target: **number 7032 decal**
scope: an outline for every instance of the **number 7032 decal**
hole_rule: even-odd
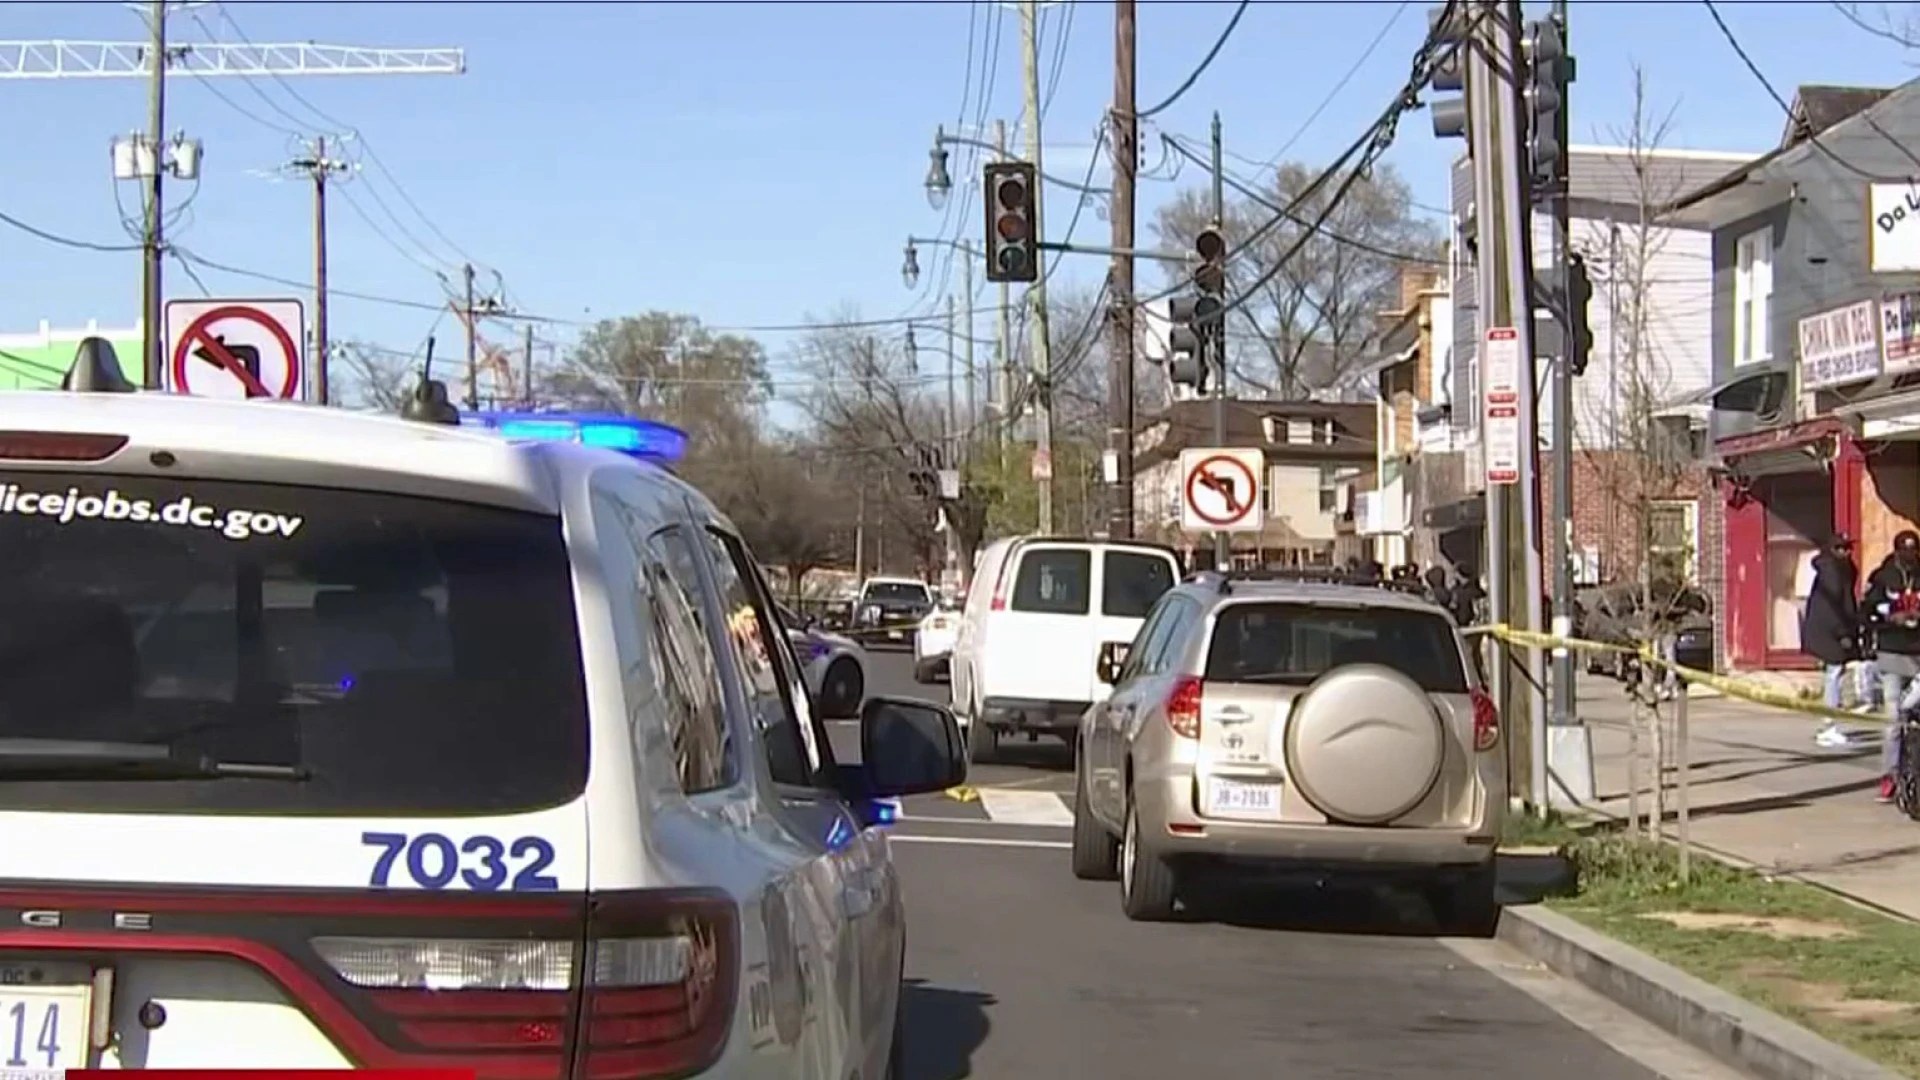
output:
[[[481,834],[458,840],[439,833],[411,834],[370,831],[362,833],[362,844],[377,849],[368,883],[375,888],[405,887],[395,884],[396,872],[422,890],[437,891],[459,886],[482,892],[504,891],[525,892],[558,891],[558,879],[549,872],[556,853],[551,842],[541,837],[525,836],[509,840]]]

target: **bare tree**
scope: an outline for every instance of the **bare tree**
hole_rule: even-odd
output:
[[[1680,195],[1678,174],[1661,169],[1654,158],[1672,131],[1674,106],[1658,112],[1650,101],[1645,72],[1636,66],[1633,73],[1633,111],[1626,127],[1613,131],[1633,200],[1629,212],[1601,225],[1605,235],[1589,235],[1585,253],[1590,272],[1604,290],[1609,313],[1608,393],[1600,400],[1589,400],[1574,424],[1588,435],[1580,440],[1587,471],[1601,486],[1625,537],[1609,532],[1610,563],[1633,571],[1643,587],[1665,592],[1683,583],[1692,553],[1676,550],[1673,501],[1689,494],[1693,471],[1685,446],[1657,414],[1672,401],[1677,389],[1658,310],[1661,289],[1672,285],[1660,277],[1660,267],[1673,233],[1657,216]]]
[[[1895,5],[1884,3],[1864,4],[1839,0],[1832,0],[1831,6],[1856,27],[1869,34],[1907,49],[1920,48],[1920,21],[1915,18],[1912,4]],[[1895,7],[1902,9],[1896,14]]]
[[[1354,183],[1340,202],[1327,209],[1340,178],[1311,189],[1320,170],[1292,162],[1281,165],[1256,198],[1229,199],[1222,225],[1230,249],[1229,292],[1253,291],[1253,298],[1230,316],[1230,357],[1235,381],[1268,396],[1297,397],[1333,384],[1354,364],[1379,312],[1397,307],[1399,272],[1404,265],[1442,265],[1441,230],[1419,217],[1409,186],[1390,165],[1378,165]],[[1210,196],[1188,189],[1162,210],[1155,227],[1161,245],[1183,251],[1212,219]],[[1329,215],[1317,230],[1307,229],[1324,211]]]
[[[420,376],[421,358],[357,341],[348,341],[335,344],[332,373],[341,393],[341,403],[351,407],[391,413],[398,412]]]

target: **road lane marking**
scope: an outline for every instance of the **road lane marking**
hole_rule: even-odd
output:
[[[1056,775],[1036,776],[991,785],[998,788],[1013,789],[1033,788],[1056,783],[1065,782],[1071,785],[1071,777],[1063,777]],[[1070,794],[1071,786],[1064,791],[1059,791],[1054,793],[1063,795]]]
[[[906,835],[896,833],[888,835],[891,843],[921,843],[992,847],[1055,849],[1071,849],[1071,843],[1067,841],[1033,840],[989,837],[959,837]]]
[[[1062,827],[1072,825],[1074,816],[1057,793],[990,787],[978,788],[980,803],[990,818],[996,822],[1008,824]]]
[[[1501,942],[1468,938],[1440,938],[1439,944],[1541,1003],[1572,1024],[1592,1034],[1613,1051],[1639,1063],[1664,1080],[1738,1080],[1744,1075],[1583,985],[1562,977]]]

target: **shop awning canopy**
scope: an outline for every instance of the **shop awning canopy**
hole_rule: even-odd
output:
[[[1872,440],[1920,441],[1920,389],[1913,389],[1840,405],[1833,410],[1834,415],[1859,420],[1860,438]]]

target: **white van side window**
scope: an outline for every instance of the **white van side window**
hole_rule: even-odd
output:
[[[651,612],[650,636],[660,658],[656,667],[667,726],[683,791],[689,794],[729,787],[736,779],[737,770],[726,723],[720,674],[697,596],[698,580],[694,552],[678,526],[657,532],[647,544],[648,555],[641,559],[648,585],[646,610]]]
[[[1087,549],[1054,548],[1029,550],[1021,557],[1010,606],[1013,611],[1050,614],[1084,615],[1090,612],[1092,555]]]

